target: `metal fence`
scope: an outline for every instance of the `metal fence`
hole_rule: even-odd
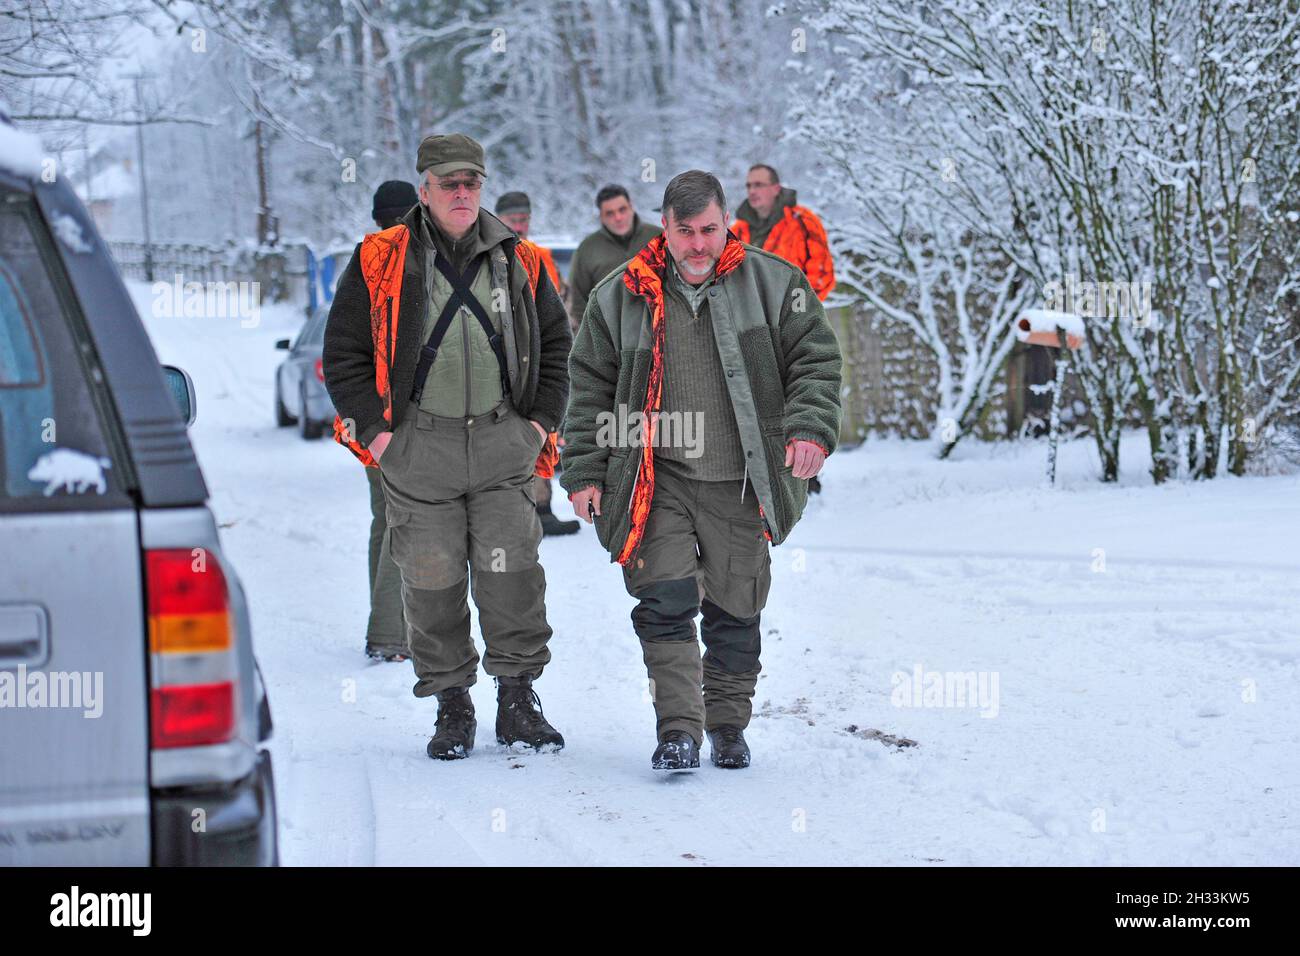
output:
[[[256,281],[260,283],[264,301],[305,300],[307,296],[309,249],[304,243],[290,243],[271,249],[256,249],[235,244],[217,245],[196,243],[156,242],[148,245],[138,240],[109,240],[105,242],[124,277],[146,281],[175,282],[178,275],[183,283],[196,282]],[[149,274],[152,259],[152,280]]]

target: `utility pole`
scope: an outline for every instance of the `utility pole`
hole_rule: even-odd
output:
[[[145,166],[145,153],[143,131],[143,121],[144,113],[142,89],[142,80],[146,78],[144,73],[134,75],[137,109],[139,120],[137,124],[137,146],[142,218],[144,241],[144,255],[145,277],[151,283],[154,279],[153,252],[151,238],[147,181]]]
[[[279,237],[278,219],[272,212],[269,195],[270,177],[270,152],[267,131],[263,122],[263,111],[259,89],[253,88],[255,157],[258,193],[257,221],[256,226],[259,247],[265,248],[277,246]]]

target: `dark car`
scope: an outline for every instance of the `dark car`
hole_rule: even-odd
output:
[[[181,370],[163,369],[107,249],[76,196],[61,178],[50,183],[6,152],[0,162],[0,865],[274,864],[277,859],[276,817],[270,752],[270,712],[253,651],[248,610],[236,571],[223,553],[204,481],[187,434],[193,411],[193,386]],[[14,132],[0,115],[0,138]]]
[[[294,340],[283,339],[276,341],[276,349],[289,350],[289,355],[276,371],[275,396],[275,415],[277,425],[283,427],[297,423],[302,438],[312,440],[320,438],[331,425],[336,414],[332,401],[325,387],[322,366],[322,352],[329,305],[317,307]]]

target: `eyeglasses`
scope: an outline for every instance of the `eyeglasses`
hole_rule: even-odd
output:
[[[478,179],[467,179],[465,180],[441,181],[437,183],[438,188],[449,193],[453,193],[462,188],[464,188],[471,192],[477,192],[481,189],[482,181]]]

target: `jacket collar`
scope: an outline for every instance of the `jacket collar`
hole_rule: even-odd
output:
[[[474,228],[470,234],[476,238],[470,249],[470,255],[477,255],[503,243],[509,243],[508,253],[513,251],[513,247],[519,238],[513,231],[494,215],[481,208]],[[419,203],[402,218],[401,222],[408,227],[423,246],[427,247],[432,237],[432,231],[437,228],[423,203]],[[441,237],[450,248],[451,242],[443,233]]]
[[[623,278],[624,285],[633,295],[646,299],[653,312],[660,307],[663,297],[664,284],[669,266],[666,236],[660,234],[649,241],[628,264],[624,271]],[[713,281],[717,282],[740,266],[745,257],[745,246],[728,230],[726,242],[714,269]]]
[[[748,200],[743,201],[736,213],[737,218],[747,223],[753,228],[759,229],[773,225],[792,211],[796,204],[797,195],[795,190],[784,186],[778,194],[771,211],[767,217],[763,218],[759,216]]]

